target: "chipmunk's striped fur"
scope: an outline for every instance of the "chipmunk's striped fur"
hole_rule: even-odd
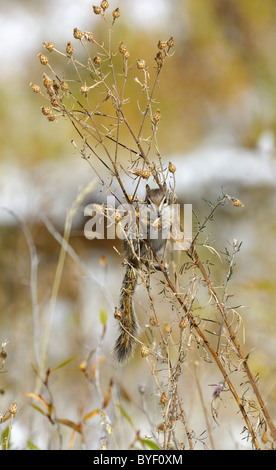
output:
[[[118,362],[122,363],[131,357],[135,341],[135,336],[138,329],[138,325],[133,305],[133,296],[137,283],[138,275],[138,271],[142,264],[148,264],[148,257],[149,253],[147,245],[138,238],[131,240],[125,240],[124,244],[125,250],[125,257],[127,261],[126,269],[122,284],[120,295],[118,308],[121,315],[120,324],[120,333],[115,345],[115,354]],[[145,205],[153,212],[155,220],[162,220],[166,211],[168,204],[166,197],[166,183],[163,188],[151,189],[146,185],[146,194]],[[158,237],[151,240],[150,236],[150,232],[146,215],[144,223],[147,235],[147,240],[158,257],[163,261],[164,251],[166,240],[162,238],[162,230],[158,228]]]

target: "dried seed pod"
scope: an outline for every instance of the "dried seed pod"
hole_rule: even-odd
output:
[[[101,8],[98,6],[93,6],[93,10],[96,15],[101,14]]]
[[[185,321],[184,317],[182,317],[179,323],[179,327],[181,330],[185,329],[187,325]]]
[[[47,65],[48,63],[48,58],[41,53],[39,53],[38,56],[42,65]]]
[[[240,200],[235,198],[231,198],[232,202],[235,207],[244,207],[244,204]]]
[[[145,69],[146,65],[145,60],[141,59],[137,59],[136,64],[137,64],[137,68],[141,70]]]
[[[51,114],[48,115],[47,118],[50,122],[54,121],[56,118],[56,116],[55,115],[51,113]]]
[[[141,348],[141,356],[143,357],[147,357],[149,354],[149,348],[145,345],[144,344]]]
[[[173,36],[171,36],[169,40],[167,42],[167,46],[170,48],[174,46],[175,42]]]
[[[60,107],[59,106],[59,102],[56,98],[52,98],[54,99],[51,99],[51,105],[56,108]]]
[[[86,40],[90,42],[94,42],[94,38],[93,34],[88,32],[84,32],[83,34]]]
[[[46,116],[48,116],[51,112],[50,108],[46,107],[42,107],[41,110],[43,115],[44,114]]]
[[[101,64],[101,58],[99,56],[95,56],[93,59],[94,64],[98,66]]]
[[[52,85],[52,81],[45,73],[43,76],[43,84],[45,88],[50,88]]]
[[[123,54],[124,55],[127,51],[127,49],[122,40],[119,45],[119,52]]]
[[[160,399],[160,403],[162,404],[166,404],[168,401],[168,399],[165,393],[166,392],[163,392]]]
[[[121,312],[120,311],[117,307],[115,307],[114,318],[118,320],[121,320],[122,316]]]
[[[44,47],[49,51],[51,52],[54,48],[54,44],[51,42],[48,43],[44,42],[43,43]]]
[[[155,124],[160,121],[161,116],[160,109],[157,109],[157,110],[153,117],[153,120]]]
[[[14,401],[11,405],[9,409],[9,412],[13,415],[15,415],[18,411],[16,401]]]
[[[32,83],[30,83],[30,87],[31,87],[34,93],[38,93],[40,92],[40,88],[39,86]]]
[[[53,85],[52,83],[53,89],[57,92],[58,91],[60,86],[58,82],[54,79],[53,80]]]
[[[61,82],[61,87],[62,91],[68,91],[69,87],[67,83],[64,81]]]
[[[109,6],[108,2],[107,0],[103,0],[101,3],[101,7],[104,12]]]
[[[87,94],[89,91],[89,87],[87,85],[83,85],[80,89],[80,92],[85,95],[87,95]]]
[[[150,172],[148,170],[144,170],[138,169],[136,170],[129,170],[129,174],[130,173],[143,178],[144,179],[148,179],[150,175]]]
[[[164,59],[164,55],[162,51],[161,50],[157,52],[155,59],[159,67],[161,67],[163,65]]]
[[[117,8],[113,11],[112,16],[113,14],[113,20],[114,18],[113,22],[118,18],[120,17],[120,13],[119,8]]]
[[[116,223],[117,221],[117,223],[121,221],[123,217],[123,216],[116,211],[114,216],[115,220]]]
[[[164,41],[159,40],[158,44],[157,45],[160,50],[162,50],[166,48],[166,42]]]
[[[149,322],[151,326],[157,326],[158,324],[157,319],[153,316],[151,316]]]
[[[66,53],[71,56],[73,54],[74,50],[73,46],[72,46],[71,42],[68,42],[67,45],[66,49]]]
[[[73,33],[73,35],[75,39],[79,39],[80,40],[82,38],[83,34],[78,28],[74,28]]]
[[[175,165],[172,164],[172,162],[169,162],[169,170],[171,173],[175,173],[176,169]]]

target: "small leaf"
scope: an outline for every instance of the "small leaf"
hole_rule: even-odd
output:
[[[9,436],[10,430],[10,428],[11,427],[7,426],[2,433],[1,440],[2,448],[5,450],[9,448],[10,444]]]
[[[83,419],[83,421],[86,421],[97,415],[100,411],[100,409],[96,409],[86,415],[85,416]]]
[[[100,312],[100,320],[103,326],[106,326],[107,318],[107,312],[105,308],[103,307],[101,307]]]
[[[41,413],[45,416],[46,416],[44,411],[39,407],[36,405],[32,404],[29,406],[31,406],[35,409]]]
[[[73,361],[79,357],[77,356],[75,356],[63,362],[59,365],[50,371],[53,372],[65,366],[69,363]]]
[[[120,405],[117,405],[118,408],[122,414],[132,427],[133,429],[134,427],[134,425],[131,419],[127,413],[125,411]]]
[[[63,424],[71,428],[75,431],[81,434],[82,433],[82,429],[81,424],[77,424],[71,421],[72,420],[64,419],[58,419],[58,422],[61,424]]]
[[[140,439],[141,442],[145,445],[146,445],[153,450],[160,450],[159,446],[157,444],[150,440],[146,439]]]
[[[27,443],[27,447],[28,445],[29,450],[40,450],[32,441],[28,440]]]
[[[51,405],[47,403],[45,399],[40,395],[38,395],[34,393],[30,392],[31,393],[26,393],[25,395],[31,398],[33,398],[41,402],[44,407],[45,407],[48,412],[50,412]]]

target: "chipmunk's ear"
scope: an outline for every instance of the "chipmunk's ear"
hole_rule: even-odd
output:
[[[150,191],[150,187],[147,183],[146,185],[146,190],[147,192]]]
[[[162,186],[165,192],[167,189],[167,185],[165,181]]]

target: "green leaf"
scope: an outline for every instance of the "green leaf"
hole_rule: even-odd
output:
[[[2,449],[5,450],[9,448],[10,444],[10,440],[8,439],[10,430],[10,428],[11,427],[7,426],[2,433],[1,439]]]
[[[29,449],[30,450],[40,450],[34,443],[29,440],[27,441],[27,445]]]
[[[131,419],[127,413],[125,411],[120,405],[117,405],[118,408],[122,414],[132,427],[134,430],[134,425]]]
[[[69,363],[73,361],[79,357],[77,356],[75,356],[63,362],[59,365],[53,369],[52,368],[51,373],[65,366]]]
[[[45,413],[41,408],[34,404],[30,404],[30,406],[31,406],[35,409],[41,413],[45,416],[46,416]]]
[[[101,307],[100,312],[100,320],[103,326],[106,326],[107,318],[107,312],[105,308],[103,307]]]
[[[142,443],[146,445],[153,450],[160,450],[159,446],[157,444],[150,440],[146,439],[140,439]]]

